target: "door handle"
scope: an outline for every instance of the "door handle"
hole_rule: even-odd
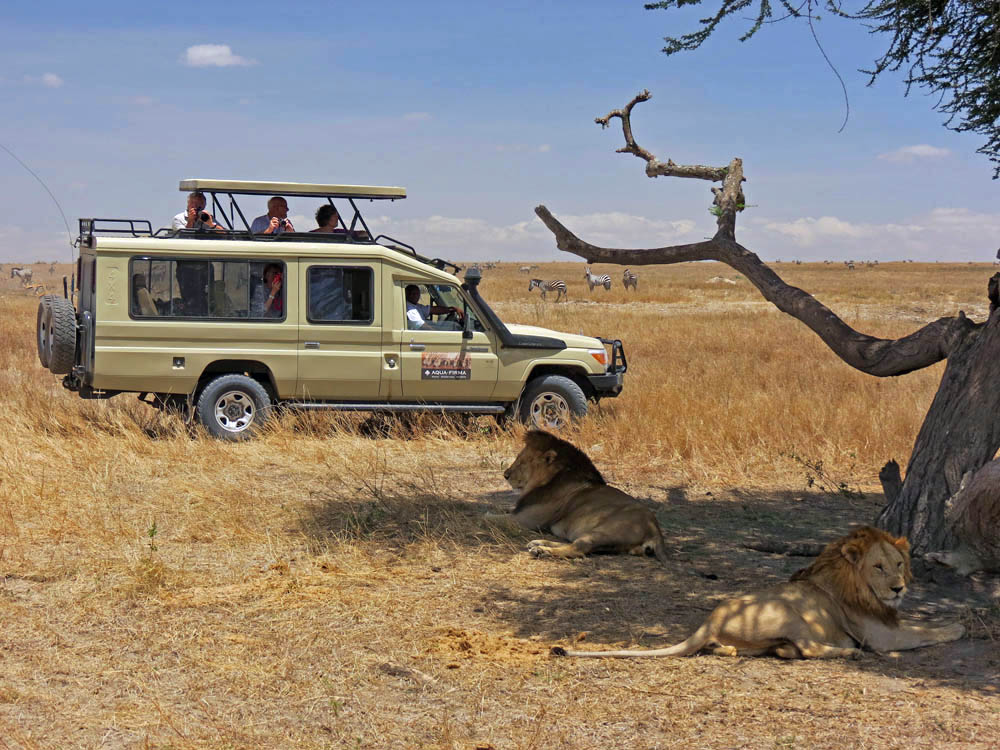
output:
[[[415,343],[411,341],[408,347],[413,351],[424,351],[427,347],[423,344]]]
[[[320,349],[320,343],[317,341],[307,341],[303,343],[305,349]]]
[[[490,347],[481,345],[477,345],[475,346],[468,346],[466,351],[473,352],[488,352]]]

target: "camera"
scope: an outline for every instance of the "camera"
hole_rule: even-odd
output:
[[[203,223],[211,223],[211,217],[208,212],[203,211],[198,215],[198,220]]]

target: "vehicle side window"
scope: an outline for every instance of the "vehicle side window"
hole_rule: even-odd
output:
[[[307,270],[307,318],[312,323],[370,323],[374,320],[373,309],[374,270],[367,267],[313,266]]]
[[[155,258],[133,258],[131,262],[131,281],[130,314],[136,318],[237,319],[284,319],[285,285],[280,283],[279,293],[268,303],[276,271],[284,278],[285,264],[280,261],[251,261],[247,259],[221,260],[187,260]],[[271,268],[272,286],[265,284],[264,278],[267,268]]]
[[[409,330],[421,329],[428,330],[453,330],[458,331],[464,329],[464,316],[471,316],[472,330],[485,333],[485,328],[474,311],[455,286],[447,284],[407,284],[404,288],[404,294],[406,310],[406,325]],[[455,314],[452,310],[461,311],[462,315]]]

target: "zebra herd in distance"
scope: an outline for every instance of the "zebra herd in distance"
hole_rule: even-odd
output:
[[[528,293],[537,288],[541,291],[541,296],[544,301],[548,292],[557,292],[556,302],[561,301],[567,294],[567,286],[564,280],[547,280],[532,278],[529,282]],[[611,290],[611,279],[608,274],[598,275],[591,273],[589,266],[585,266],[584,277],[591,292],[596,287],[600,286],[607,290]],[[630,287],[637,292],[638,275],[629,269],[624,269],[622,280],[624,290]],[[523,267],[519,270],[524,271],[527,267]]]

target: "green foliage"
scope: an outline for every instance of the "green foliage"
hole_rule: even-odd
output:
[[[786,14],[774,20],[770,0],[757,0],[757,10],[750,27],[740,38],[742,42],[756,34],[764,24],[791,19],[818,21],[816,10],[821,4],[836,17],[862,22],[871,33],[886,38],[887,47],[871,70],[860,69],[870,75],[869,86],[885,71],[905,70],[906,94],[914,84],[936,97],[935,109],[947,115],[944,126],[957,132],[973,132],[986,137],[986,143],[977,150],[996,165],[993,178],[1000,178],[1000,3],[995,0],[870,0],[856,13],[846,13],[838,0],[811,0],[794,7],[785,0],[779,0]],[[668,55],[697,48],[712,34],[723,19],[735,14],[742,19],[754,0],[721,0],[717,12],[700,20],[701,29],[678,37],[666,37],[663,51]],[[701,4],[702,0],[663,0],[645,5],[646,9],[663,10]]]
[[[155,518],[146,533],[149,538],[149,549],[151,554],[157,552],[158,547],[155,543],[155,538],[159,532],[157,526]]]

